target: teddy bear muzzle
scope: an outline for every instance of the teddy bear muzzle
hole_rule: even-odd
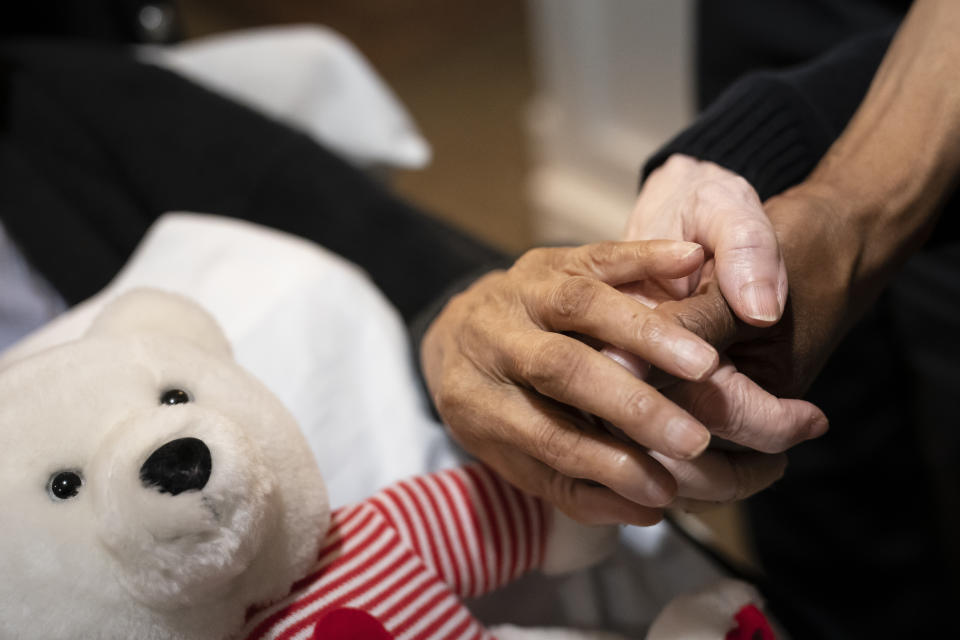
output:
[[[259,553],[263,536],[275,526],[276,516],[272,504],[273,475],[263,464],[259,447],[249,439],[240,424],[218,412],[189,405],[175,408],[163,408],[134,415],[113,428],[92,467],[94,476],[88,484],[93,492],[100,541],[115,561],[117,578],[136,599],[156,609],[168,610],[209,601],[230,588]]]

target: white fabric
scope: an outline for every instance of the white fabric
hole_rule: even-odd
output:
[[[456,464],[458,455],[439,424],[431,418],[414,371],[404,326],[398,314],[356,266],[306,240],[244,222],[210,215],[166,214],[151,228],[128,264],[104,291],[67,312],[0,356],[0,364],[80,336],[106,301],[129,289],[144,285],[170,290],[194,298],[214,315],[230,340],[239,363],[261,379],[286,404],[302,426],[327,482],[333,507],[362,498],[391,481]],[[474,605],[480,617],[490,623],[503,621],[609,629],[640,636],[663,606],[673,597],[714,581],[721,576],[707,561],[664,524],[648,528],[624,527],[616,555],[595,570],[559,577],[530,576]]]
[[[201,38],[170,46],[149,45],[140,48],[140,59],[169,69],[201,85],[302,131],[360,167],[383,165],[404,168],[422,168],[430,161],[430,149],[404,108],[358,50],[342,36],[325,27],[298,25],[254,29]]]

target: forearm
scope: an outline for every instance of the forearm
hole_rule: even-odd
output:
[[[898,32],[864,100],[842,136],[836,141],[801,189],[807,193],[833,202],[833,211],[863,239],[853,278],[882,280],[925,239],[933,227],[942,202],[950,195],[960,166],[960,88],[956,84],[956,66],[960,56],[960,4],[952,0],[918,0]]]

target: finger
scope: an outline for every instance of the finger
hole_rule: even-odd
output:
[[[785,454],[768,454],[751,451],[733,452],[710,449],[695,460],[680,461],[655,453],[651,453],[676,479],[678,486],[677,498],[698,500],[716,504],[740,501],[768,487],[782,477],[786,467],[787,459]]]
[[[709,432],[686,412],[608,357],[567,336],[546,332],[530,332],[508,338],[507,352],[524,354],[506,364],[507,376],[530,385],[538,392],[566,405],[572,406],[611,422],[623,431],[635,442],[676,457],[687,458],[700,454],[709,442]],[[542,403],[531,395],[529,399],[537,414],[546,413]],[[545,443],[535,441],[528,444],[530,454]],[[563,444],[576,445],[572,440]]]
[[[661,279],[651,280],[644,280],[618,285],[616,289],[651,308],[655,308],[663,302],[679,300],[689,297],[697,288],[701,275],[701,268],[693,274],[684,278],[668,280]]]
[[[561,279],[547,291],[538,290],[528,295],[533,302],[531,319],[550,331],[575,331],[614,345],[635,354],[673,375],[690,380],[702,380],[715,369],[718,359],[717,351],[701,338],[653,310],[593,278],[581,275]]]
[[[676,485],[671,475],[645,452],[634,444],[617,439],[608,432],[582,420],[564,408],[532,392],[515,388],[504,388],[501,392],[499,425],[489,439],[516,448],[562,474],[569,477],[588,480],[604,485],[632,502],[654,507],[663,506],[672,500],[676,491]]]
[[[594,243],[566,250],[561,261],[560,268],[571,275],[587,276],[614,286],[630,282],[655,278],[668,279],[680,278],[689,275],[702,265],[704,258],[703,248],[695,243],[670,240],[649,240],[645,241]]]
[[[596,485],[584,480],[567,476],[518,450],[508,447],[500,447],[495,451],[486,453],[485,459],[502,477],[519,488],[555,506],[572,519],[587,525],[620,524],[631,524],[639,526],[649,526],[657,523],[663,518],[661,509],[635,504],[606,487]]]
[[[722,351],[737,337],[739,329],[737,320],[715,281],[706,281],[693,295],[683,300],[662,302],[657,308],[658,313],[694,333]]]
[[[829,428],[827,418],[817,407],[807,401],[778,398],[773,396],[740,372],[730,362],[724,362],[709,380],[696,384],[681,382],[663,391],[666,396],[687,410],[710,430],[712,434],[758,451],[769,453],[783,452],[802,441],[820,436]]]
[[[727,190],[713,198],[701,197],[695,213],[690,221],[695,227],[692,237],[713,252],[719,285],[730,306],[743,321],[754,326],[768,326],[778,321],[784,310],[787,290],[786,267],[774,229],[753,189],[743,181],[744,189]]]

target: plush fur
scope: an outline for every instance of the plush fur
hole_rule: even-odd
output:
[[[122,297],[105,310],[84,338],[8,365],[0,373],[0,614],[0,638],[208,640],[222,638],[241,627],[248,606],[282,597],[314,561],[320,537],[330,518],[322,478],[293,418],[265,387],[233,362],[224,336],[210,316],[183,297],[138,290]],[[146,459],[163,444],[184,436],[204,441],[214,462],[203,490],[170,495],[140,481],[139,472]],[[84,482],[75,496],[62,501],[49,494],[50,479],[62,470],[77,473]],[[191,395],[187,404],[160,405],[161,394],[176,387]]]

